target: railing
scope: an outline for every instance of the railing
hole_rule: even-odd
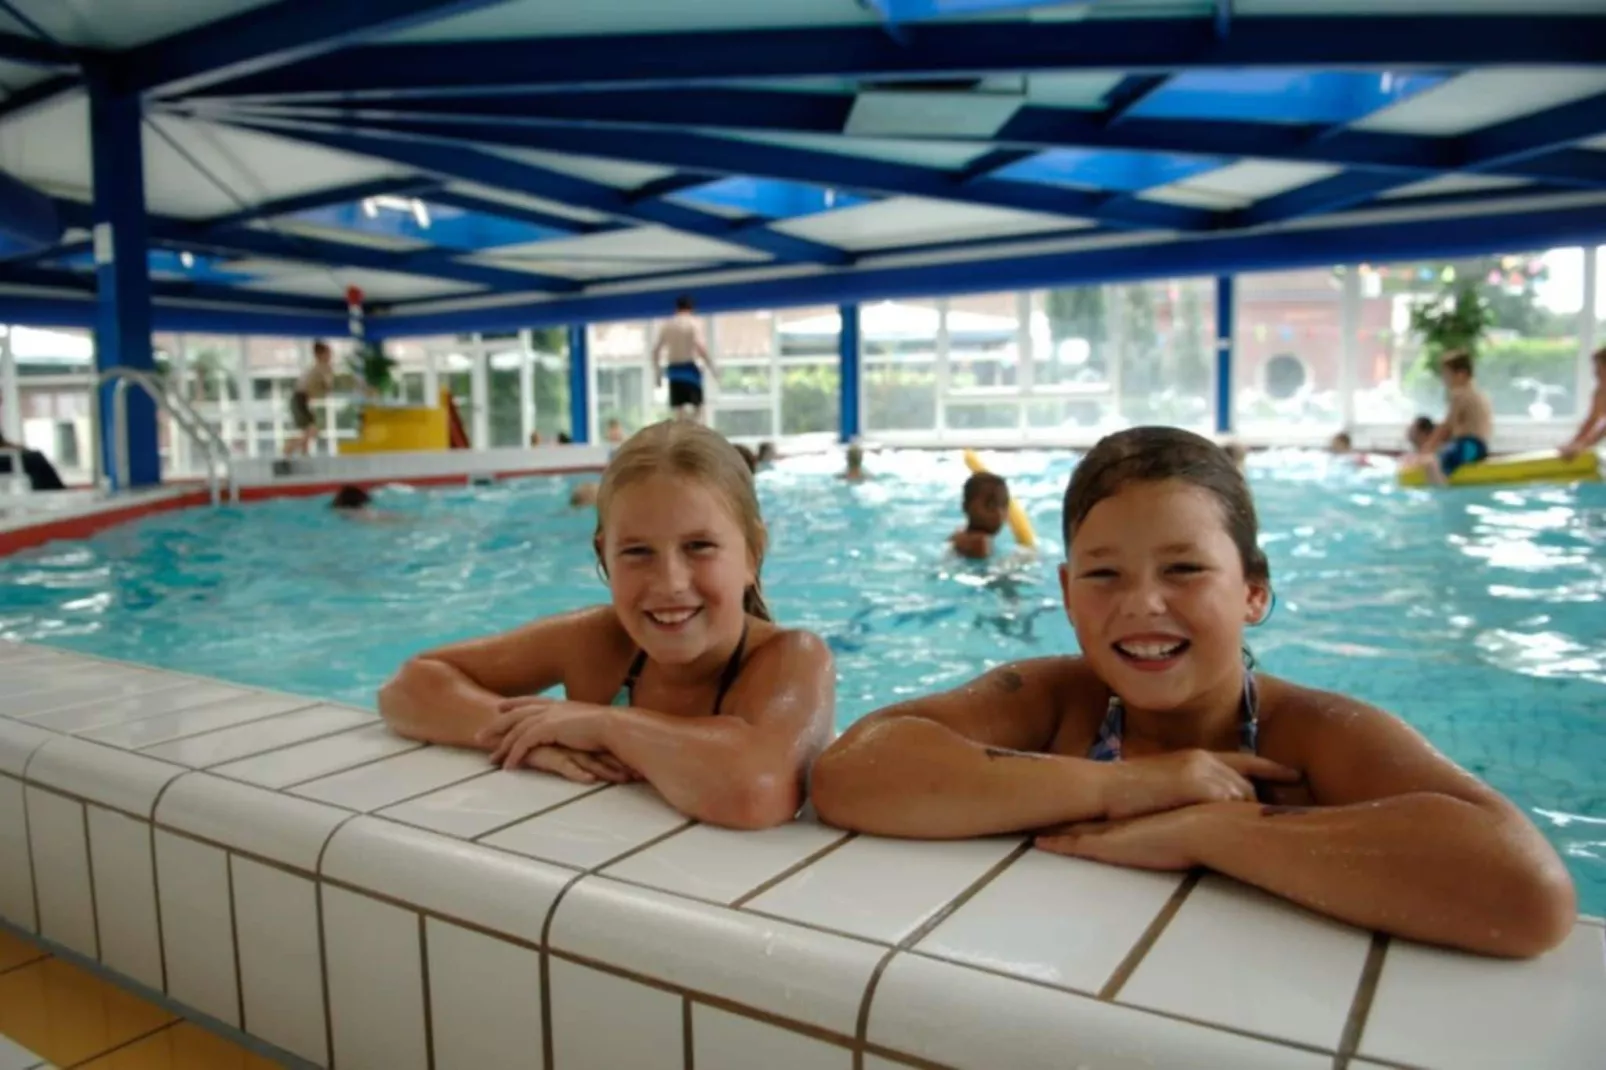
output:
[[[206,459],[208,487],[212,504],[217,506],[226,494],[228,501],[238,501],[238,492],[230,450],[225,442],[186,400],[168,388],[165,382],[150,372],[124,367],[114,367],[102,372],[96,379],[90,395],[93,414],[91,425],[95,439],[93,451],[95,485],[101,485],[104,478],[104,446],[100,439],[100,387],[109,382],[114,383],[112,441],[115,487],[126,488],[131,480],[127,425],[127,391],[130,386],[137,386],[201,449]]]

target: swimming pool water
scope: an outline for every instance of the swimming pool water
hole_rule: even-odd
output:
[[[1290,452],[1252,457],[1250,470],[1279,601],[1272,619],[1248,636],[1263,669],[1310,685],[1348,692],[1402,715],[1444,751],[1524,806],[1573,867],[1586,912],[1606,911],[1606,485],[1416,492],[1397,490],[1389,468],[1361,469],[1317,455]],[[366,524],[332,514],[320,498],[163,514],[78,542],[58,543],[0,560],[0,635],[372,707],[374,690],[411,652],[606,598],[588,546],[595,514],[567,508],[570,479],[537,479],[453,490],[385,489],[376,498],[395,522]],[[959,523],[958,488],[967,473],[955,455],[899,451],[872,457],[876,481],[852,487],[834,478],[837,457],[789,459],[759,478],[772,549],[763,578],[778,619],[820,632],[838,652],[840,725],[899,698],[957,684],[997,662],[1076,648],[1057,596],[1060,500],[1076,455],[1042,452],[1002,453],[988,458],[1028,508],[1043,544],[1041,555],[976,566],[944,556],[942,540]]]

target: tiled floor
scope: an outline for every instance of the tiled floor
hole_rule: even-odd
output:
[[[0,1070],[270,1070],[279,1065],[111,984],[97,976],[5,930],[0,930]]]

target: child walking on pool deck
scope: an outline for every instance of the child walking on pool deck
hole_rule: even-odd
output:
[[[1208,867],[1340,920],[1407,938],[1505,956],[1536,955],[1565,939],[1576,917],[1574,887],[1559,858],[1521,810],[1442,755],[1402,721],[1363,702],[1254,672],[1242,650],[1244,627],[1264,620],[1271,605],[1270,568],[1258,542],[1256,510],[1243,476],[1215,443],[1177,428],[1139,427],[1106,437],[1077,466],[1065,496],[1062,596],[1082,653],[1007,663],[952,691],[895,705],[859,721],[826,751],[812,771],[813,802],[823,821],[877,835],[938,839],[1030,832],[1043,850],[1156,871]]]
[[[806,768],[829,740],[833,721],[835,672],[829,648],[813,633],[783,628],[772,622],[760,588],[766,537],[751,473],[736,449],[718,433],[690,421],[671,421],[646,427],[621,446],[604,473],[597,496],[596,554],[612,603],[540,620],[505,633],[443,647],[414,657],[379,691],[379,711],[394,730],[412,739],[485,749],[503,767],[533,766],[584,783],[645,779],[676,809],[703,822],[737,828],[762,828],[790,820],[803,803]],[[538,697],[561,684],[564,698]]]

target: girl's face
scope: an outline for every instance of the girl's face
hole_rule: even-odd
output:
[[[756,582],[756,565],[739,525],[722,499],[702,483],[681,476],[655,476],[621,489],[612,498],[602,547],[615,609],[625,629],[650,658],[664,664],[687,665],[712,650],[735,642],[744,622],[743,593]]]
[[[1217,690],[1237,685],[1244,625],[1263,619],[1269,598],[1268,586],[1246,581],[1239,553],[1225,526],[1221,504],[1210,492],[1179,480],[1132,484],[1094,506],[1076,532],[1061,573],[1065,604],[1084,654],[1102,680],[1131,707],[1155,711],[1179,709]]]

